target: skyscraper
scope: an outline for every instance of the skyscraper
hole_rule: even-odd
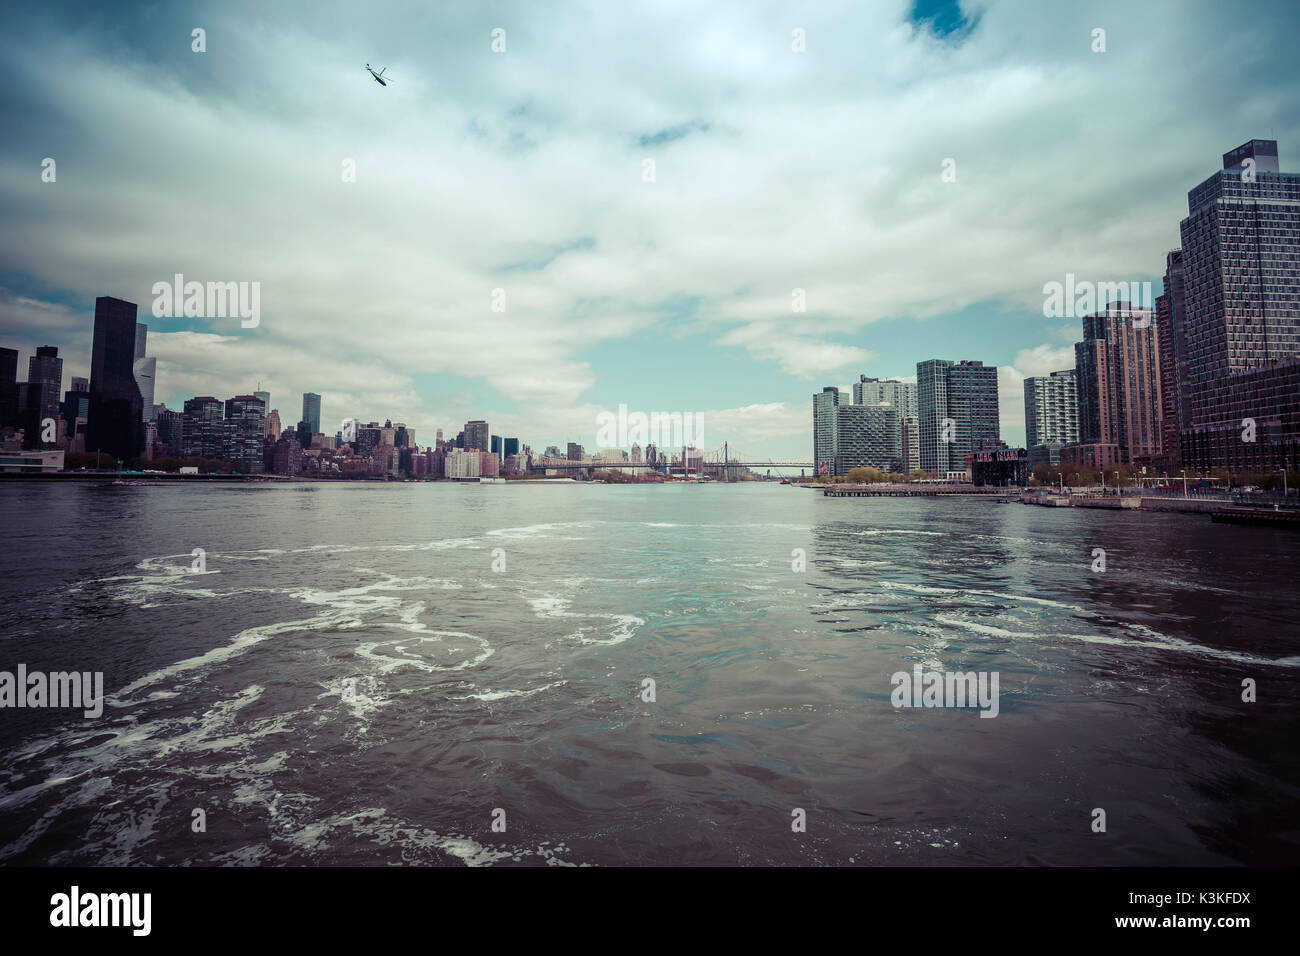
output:
[[[98,297],[96,301],[90,383],[90,398],[86,450],[102,451],[127,463],[141,454],[144,440],[143,400],[133,375],[137,333],[137,304],[111,297]]]
[[[1300,174],[1281,173],[1276,140],[1252,140],[1223,155],[1223,168],[1188,193],[1188,216],[1180,223],[1183,310],[1173,301],[1176,333],[1175,369],[1181,365],[1180,347],[1185,345],[1186,362],[1177,393],[1183,417],[1179,446],[1183,464],[1197,470],[1215,468],[1266,470],[1295,465],[1300,454],[1300,233],[1296,226],[1300,197]]]
[[[499,461],[504,460],[502,437],[497,435],[490,436],[490,453],[497,455]]]
[[[156,371],[156,357],[151,357],[136,358],[133,364],[133,374],[142,397],[142,416],[145,421],[153,421],[154,413],[154,406]]]
[[[836,387],[830,386],[813,395],[813,408],[814,470],[816,474],[834,474],[838,465],[838,408],[840,404],[840,390]]]
[[[156,440],[160,447],[159,451],[162,457],[181,457],[184,450],[184,412],[168,410],[164,405],[158,405],[155,410]]]
[[[1098,456],[1097,461],[1114,460],[1123,463],[1152,464],[1160,452],[1159,413],[1161,404],[1157,330],[1152,309],[1135,309],[1127,302],[1113,302],[1105,309],[1082,318],[1084,341],[1075,344],[1076,361],[1079,445],[1117,445],[1118,458]]]
[[[482,451],[490,451],[490,435],[488,423],[480,420],[468,421],[464,429],[465,441],[464,448]]]
[[[57,444],[53,441],[44,441],[45,421],[60,418],[60,392],[62,384],[62,359],[58,357],[57,346],[40,346],[29,360],[26,407],[24,416],[25,444],[28,448],[52,448]]]
[[[899,471],[902,467],[902,434],[900,429],[898,409],[888,401],[871,404],[842,404],[835,407],[836,421],[836,474],[846,474],[850,469],[860,467],[873,467],[885,472]]]
[[[0,348],[0,427],[18,425],[18,416],[17,363],[18,353],[17,349]]]
[[[147,324],[137,322],[135,333],[134,360],[138,360],[146,357],[147,335]]]
[[[916,384],[896,379],[883,380],[860,375],[859,380],[853,384],[853,404],[858,405],[880,406],[886,404],[895,409],[896,414],[889,419],[895,432],[889,439],[891,449],[889,470],[913,470],[918,467],[917,454],[919,447],[916,424],[918,413]]]
[[[916,384],[895,379],[882,380],[861,375],[858,382],[853,384],[853,404],[877,405],[882,402],[887,402],[898,410],[900,418],[917,418],[918,412]]]
[[[965,471],[965,457],[981,447],[983,441],[1000,441],[997,368],[979,361],[931,359],[917,364],[917,391],[920,467],[943,476],[947,472]]]
[[[303,393],[303,399],[302,420],[309,423],[311,434],[314,435],[320,432],[321,408],[321,395],[314,393]]]
[[[198,396],[184,402],[181,431],[181,457],[196,457],[220,459],[224,451],[223,416],[224,404],[213,396]]]
[[[1051,372],[1048,376],[1027,377],[1023,383],[1024,395],[1026,443],[1030,468],[1039,463],[1060,464],[1060,447],[1079,442],[1076,373],[1074,369]]]
[[[238,395],[226,401],[223,434],[223,459],[245,474],[258,473],[263,470],[263,431],[264,409],[261,399],[251,395]]]
[[[1176,249],[1168,252],[1163,284],[1165,292],[1156,299],[1156,323],[1157,327],[1161,392],[1160,427],[1160,465],[1166,473],[1175,474],[1182,466],[1181,431],[1189,426],[1190,402],[1187,395],[1188,375],[1182,249]]]

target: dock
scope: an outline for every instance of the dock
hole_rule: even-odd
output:
[[[1225,506],[1211,514],[1211,519],[1216,522],[1231,523],[1260,526],[1281,527],[1300,529],[1300,509],[1287,509],[1241,506]]]

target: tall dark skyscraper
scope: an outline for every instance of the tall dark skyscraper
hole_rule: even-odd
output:
[[[17,369],[18,353],[16,349],[0,348],[0,427],[17,425],[18,412]]]
[[[89,415],[86,451],[100,450],[127,463],[141,454],[144,438],[143,399],[134,377],[134,365],[137,331],[136,324],[137,304],[111,297],[98,297],[96,301],[91,369]]]
[[[1186,422],[1179,435],[1183,464],[1198,470],[1218,467],[1255,470],[1295,467],[1300,453],[1300,232],[1297,228],[1297,212],[1300,208],[1300,174],[1281,173],[1276,140],[1253,140],[1223,155],[1223,168],[1188,193],[1188,216],[1180,223],[1183,309],[1179,317],[1178,344],[1186,344],[1186,378],[1180,390]]]
[[[464,447],[468,449],[475,449],[481,451],[490,451],[490,435],[488,423],[484,421],[476,420],[467,422],[464,429],[465,441]]]
[[[314,393],[303,393],[302,421],[309,422],[312,436],[320,432],[321,414],[321,395]],[[310,447],[309,444],[302,447]]]

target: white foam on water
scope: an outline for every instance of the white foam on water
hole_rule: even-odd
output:
[[[1058,601],[1009,592],[962,588],[949,588],[902,583],[882,580],[877,583],[882,587],[891,590],[897,590],[926,595],[940,596],[953,595],[976,595],[998,599],[1030,603],[1070,610],[1082,614],[1092,613],[1078,606]]]
[[[1100,634],[1057,634],[1016,632],[961,617],[936,615],[934,620],[943,624],[977,633],[1016,640],[1034,639],[1071,640],[1089,643],[1131,648],[1169,651],[1260,666],[1300,667],[1300,657],[1273,659],[1247,653],[1195,644],[1181,639],[1160,634],[1142,625],[1124,625],[1128,630],[1153,635],[1143,639]]]
[[[948,532],[940,532],[906,529],[868,528],[855,530],[845,529],[834,529],[835,533],[869,537],[903,535],[934,536],[945,536]]]
[[[471,699],[489,702],[512,698],[530,696],[558,686],[568,684],[567,680],[560,680],[527,690],[515,690],[491,691],[469,694],[463,697],[454,697],[449,699],[458,700],[467,700]]]
[[[608,628],[609,637],[605,639],[587,637],[585,633],[594,627],[581,627],[567,636],[584,644],[609,645],[621,644],[634,636],[637,628],[645,624],[645,620],[634,615],[599,612],[576,612],[568,610],[572,602],[568,599],[550,595],[545,595],[539,598],[528,599],[537,617],[547,619],[602,620],[614,622]]]
[[[494,652],[488,641],[476,635],[458,631],[428,630],[418,622],[411,627],[400,625],[384,625],[410,631],[413,636],[407,641],[398,640],[366,642],[356,645],[355,654],[379,664],[379,673],[386,674],[406,665],[430,672],[461,670],[477,666],[485,662]],[[439,663],[430,651],[425,649],[426,644],[440,645],[450,663]]]
[[[559,529],[580,528],[590,527],[592,522],[566,522],[562,523],[543,523],[531,525],[491,530],[487,531],[487,535],[496,538],[523,538],[534,537],[543,533]]]
[[[429,862],[430,850],[445,854],[470,867],[489,866],[505,860],[517,861],[532,856],[541,858],[550,865],[571,866],[581,865],[562,860],[557,854],[567,849],[562,843],[551,849],[544,844],[537,847],[507,846],[501,847],[487,846],[470,837],[459,834],[446,835],[390,817],[388,810],[372,807],[348,813],[340,813],[318,820],[304,823],[284,832],[282,836],[296,846],[314,853],[327,853],[336,830],[349,830],[341,839],[347,846],[354,847],[360,839],[380,846],[398,845],[403,848],[403,861],[415,863]]]

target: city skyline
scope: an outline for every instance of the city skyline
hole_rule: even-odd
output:
[[[415,13],[411,31],[378,17],[349,39],[304,44],[249,34],[249,8],[237,5],[209,15],[207,52],[190,50],[188,18],[91,11],[74,26],[61,11],[21,13],[24,41],[0,40],[0,53],[23,96],[3,107],[16,136],[3,149],[6,207],[16,211],[0,282],[0,319],[23,364],[36,345],[57,345],[67,374],[88,375],[88,310],[98,294],[137,302],[158,367],[155,401],[174,408],[195,395],[320,392],[329,428],[331,409],[404,421],[423,432],[479,417],[538,445],[571,439],[594,448],[596,413],[618,407],[701,411],[716,434],[754,454],[807,457],[807,393],[822,383],[910,376],[940,338],[943,354],[997,365],[1003,439],[1023,444],[1023,378],[1068,367],[1079,322],[1043,320],[1042,285],[1066,276],[1160,282],[1166,252],[1178,246],[1186,196],[1224,149],[1259,135],[1299,144],[1295,103],[1276,94],[1296,72],[1284,45],[1290,6],[1249,18],[1204,3],[1178,17],[1104,4],[1065,20],[1016,2],[944,16],[903,3],[863,10],[689,12],[688,25],[654,7],[576,17],[509,5],[496,14],[509,37],[505,53],[491,53],[490,22],[464,12]],[[154,318],[152,285],[179,273],[200,281],[261,282],[263,318],[253,329],[234,319]],[[1193,64],[1251,49],[1233,91]],[[379,48],[399,83],[386,90],[351,75]],[[73,77],[51,81],[39,67],[55,44],[79,62]],[[120,216],[116,196],[136,186],[149,196],[147,216]],[[193,135],[146,138],[142,118],[166,115]],[[122,238],[112,249],[76,240],[111,224]],[[57,181],[42,183],[40,163],[18,141],[57,161]],[[240,156],[241,128],[265,133],[265,147]],[[1097,136],[1142,143],[1141,150],[1093,150]],[[76,97],[74,126],[49,124]],[[319,15],[325,32],[345,8],[326,5]],[[433,120],[419,134],[402,120],[415,112]],[[342,160],[356,160],[356,182],[340,181]],[[1106,28],[1106,52],[1093,52],[1095,27]],[[806,31],[806,51],[791,50],[793,29]],[[99,33],[121,40],[120,51],[106,54]],[[642,182],[643,159],[655,160],[655,182]],[[803,290],[807,312],[793,311],[793,290]],[[232,146],[217,159],[203,142]],[[601,89],[575,79],[599,73]]]

